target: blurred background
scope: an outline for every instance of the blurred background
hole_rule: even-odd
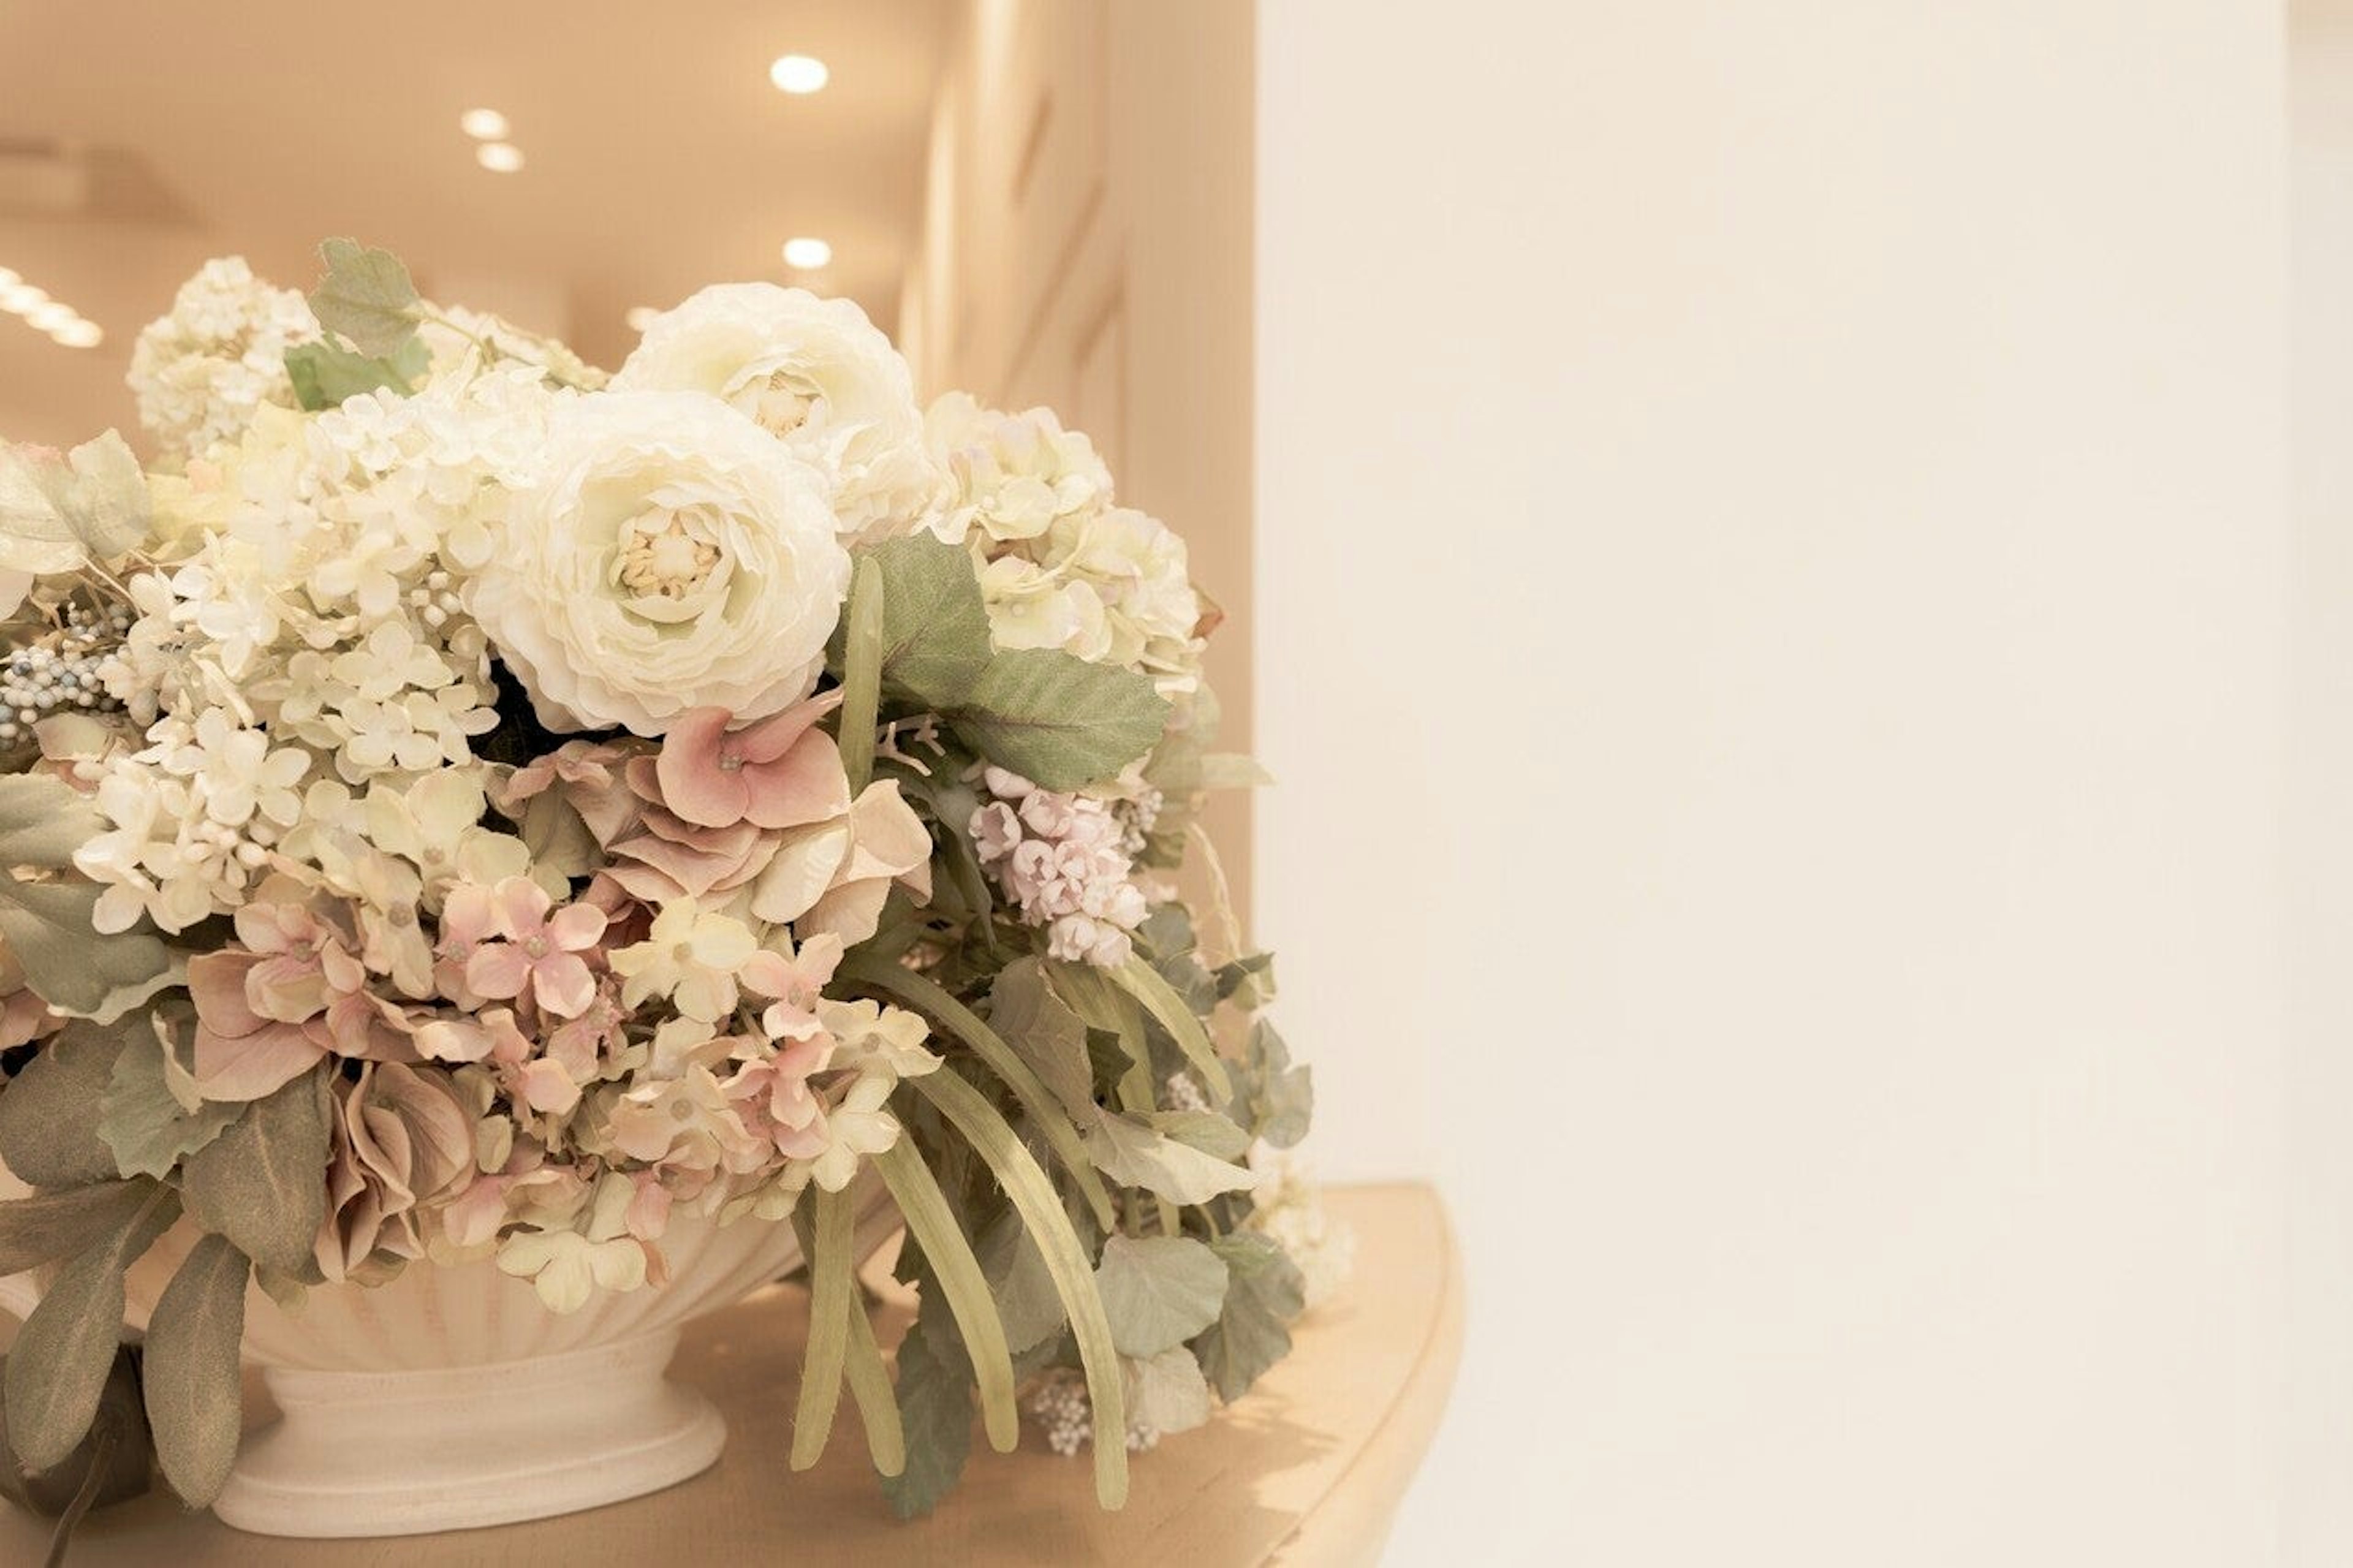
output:
[[[1398,1563],[2314,1565],[2353,1562],[2353,5],[2345,0],[1457,1],[877,0],[327,7],[0,0],[0,261],[103,334],[79,349],[0,316],[0,433],[63,443],[132,419],[120,378],[132,338],[204,257],[237,251],[280,283],[308,286],[317,238],[348,232],[404,253],[426,287],[619,359],[630,317],[716,279],[770,278],[852,296],[905,343],[923,388],[1054,405],[1103,445],[1125,495],[1187,535],[1200,583],[1233,614],[1212,654],[1231,730],[1282,781],[1217,824],[1282,974],[1284,1029],[1317,1068],[1327,1178],[1437,1177],[1463,1235],[1472,1307],[1461,1384],[1391,1550]]]

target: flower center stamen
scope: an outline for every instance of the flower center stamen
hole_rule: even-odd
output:
[[[616,574],[620,583],[641,595],[678,600],[692,595],[708,581],[721,556],[716,546],[690,527],[687,520],[672,509],[653,507],[624,525]]]

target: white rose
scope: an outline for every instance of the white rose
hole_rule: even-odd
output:
[[[612,383],[615,390],[692,390],[714,395],[755,422],[828,477],[838,524],[846,534],[871,539],[911,531],[929,506],[936,483],[907,363],[856,304],[764,282],[708,287],[653,321]]]
[[[642,736],[658,736],[689,709],[717,705],[746,721],[779,711],[812,691],[850,581],[851,563],[838,536],[822,475],[792,458],[749,419],[708,396],[687,393],[614,392],[578,397],[551,418],[543,479],[515,499],[498,552],[468,589],[468,607],[532,696],[542,723],[559,731],[622,726]]]

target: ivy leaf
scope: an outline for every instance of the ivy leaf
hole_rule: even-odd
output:
[[[188,1157],[183,1168],[183,1188],[189,1214],[204,1230],[226,1237],[258,1265],[284,1274],[303,1275],[313,1264],[313,1242],[326,1215],[325,1171],[331,1154],[329,1111],[333,1094],[324,1072],[316,1069],[255,1102],[216,1138]]]
[[[1262,1017],[1253,1024],[1246,1051],[1252,1088],[1250,1115],[1258,1137],[1279,1148],[1293,1147],[1305,1138],[1311,1125],[1314,1101],[1312,1069],[1306,1066],[1293,1067],[1287,1046],[1271,1023]]]
[[[1216,1321],[1192,1342],[1199,1363],[1227,1404],[1239,1399],[1260,1376],[1289,1352],[1292,1343],[1288,1326],[1304,1309],[1303,1281],[1296,1267],[1276,1241],[1258,1232],[1239,1232],[1207,1244],[1228,1268],[1230,1282]]]
[[[1229,1281],[1228,1265],[1206,1245],[1193,1238],[1159,1237],[1138,1239],[1114,1235],[1106,1240],[1095,1278],[1118,1351],[1124,1356],[1145,1359],[1181,1345],[1218,1320]]]
[[[162,1040],[142,1041],[135,1034],[127,1039],[115,1060],[100,1101],[97,1131],[122,1173],[164,1177],[190,1154],[206,1146],[244,1111],[243,1102],[200,1100],[192,1110],[174,1093],[167,1072],[166,1047]]]
[[[123,1041],[120,1034],[103,1026],[79,1022],[69,1025],[0,1091],[0,1160],[21,1180],[40,1188],[74,1187],[117,1179],[121,1173],[98,1131],[102,1099]]]
[[[364,355],[327,342],[301,344],[287,351],[284,359],[300,407],[311,413],[337,406],[353,397],[388,387],[406,396],[430,367],[430,354],[422,340],[413,335],[387,358]]]
[[[997,653],[951,716],[957,732],[987,760],[1053,790],[1074,790],[1114,774],[1159,742],[1170,708],[1148,677],[1122,668],[1088,662],[1056,648],[1025,648]]]
[[[1021,1222],[1018,1213],[1008,1208],[983,1235],[978,1251],[982,1265],[999,1313],[1008,1348],[1017,1355],[1030,1351],[1060,1335],[1068,1320],[1042,1252]]]
[[[176,1218],[179,1207],[170,1189],[157,1185],[119,1229],[71,1262],[58,1275],[24,1324],[6,1359],[4,1385],[9,1443],[25,1465],[36,1470],[48,1469],[69,1456],[90,1427],[121,1336],[127,1268]]]
[[[1141,1188],[1184,1205],[1198,1205],[1220,1193],[1247,1190],[1259,1184],[1254,1173],[1169,1138],[1148,1125],[1120,1114],[1100,1111],[1084,1136],[1088,1151],[1099,1170],[1123,1186]]]
[[[903,1521],[930,1512],[959,1479],[971,1449],[974,1406],[971,1367],[959,1342],[938,1334],[928,1312],[910,1327],[897,1352],[897,1400],[905,1443],[905,1465],[899,1476],[883,1479],[882,1489],[894,1515]]]
[[[363,247],[350,238],[330,238],[319,247],[328,272],[309,297],[312,311],[322,326],[349,341],[364,356],[388,359],[400,352],[421,321],[421,299],[404,264],[388,251]]]
[[[11,1275],[85,1252],[123,1227],[156,1189],[153,1181],[107,1182],[43,1193],[0,1203],[0,1276]]]
[[[145,1405],[159,1460],[174,1491],[192,1507],[206,1507],[221,1490],[237,1451],[242,1409],[239,1352],[250,1261],[227,1239],[215,1234],[199,1239],[160,1297],[151,1318],[143,1361]]]
[[[1240,957],[1220,966],[1215,973],[1218,997],[1220,1002],[1230,1001],[1246,1011],[1254,1011],[1274,1002],[1277,994],[1271,952],[1257,952]]]
[[[1179,1344],[1155,1356],[1127,1362],[1133,1420],[1162,1435],[1180,1433],[1206,1425],[1210,1415],[1209,1390],[1200,1365],[1191,1352]]]
[[[0,569],[41,574],[72,572],[90,561],[108,562],[145,542],[153,526],[152,496],[137,459],[120,434],[111,430],[63,457],[35,458],[28,450],[0,446]]]
[[[1028,1063],[1074,1119],[1082,1121],[1095,1110],[1092,1075],[1086,1047],[1086,1024],[1048,984],[1040,960],[1030,956],[1017,961],[999,973],[991,991],[990,1026]]]
[[[1182,1110],[1155,1113],[1147,1119],[1154,1129],[1178,1142],[1219,1160],[1231,1162],[1242,1159],[1252,1142],[1250,1132],[1224,1115],[1209,1110]]]
[[[882,686],[927,708],[944,711],[964,703],[993,656],[989,625],[976,568],[968,552],[924,533],[882,542],[861,553],[882,578],[883,608],[880,668]],[[842,668],[846,632],[838,627],[828,655],[837,671]]]

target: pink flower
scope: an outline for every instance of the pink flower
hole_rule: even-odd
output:
[[[795,1040],[773,1057],[744,1064],[725,1084],[726,1094],[736,1103],[745,1131],[774,1146],[779,1154],[791,1159],[813,1159],[823,1153],[829,1144],[823,1100],[808,1086],[811,1076],[826,1068],[837,1047],[833,1037],[820,1030],[809,1037]]]
[[[763,1015],[763,1025],[771,1038],[806,1040],[822,1029],[814,1008],[842,958],[845,947],[840,936],[826,932],[801,943],[797,952],[788,957],[765,948],[744,964],[739,975],[744,986],[760,995],[776,999]]]
[[[197,1092],[206,1100],[244,1101],[262,1099],[310,1069],[328,1055],[323,1022],[315,1019],[307,1025],[271,1019],[256,1011],[248,1000],[248,977],[265,960],[250,952],[230,950],[195,956],[188,963],[188,988],[196,1011],[192,1072]]]
[[[746,820],[762,828],[776,829],[825,820],[848,809],[849,793],[839,751],[831,737],[813,729],[816,721],[840,703],[839,689],[803,702],[739,731],[727,730],[732,715],[721,707],[693,709],[672,724],[662,743],[658,768],[662,804],[684,821],[721,829]]]
[[[465,964],[465,983],[481,996],[497,999],[519,998],[528,990],[543,1010],[564,1016],[575,1016],[587,1008],[596,995],[595,979],[580,952],[595,950],[607,924],[603,910],[576,902],[551,914],[551,895],[524,877],[504,878],[492,891],[491,930],[503,940],[477,945]],[[469,922],[480,917],[471,908],[462,919]]]

